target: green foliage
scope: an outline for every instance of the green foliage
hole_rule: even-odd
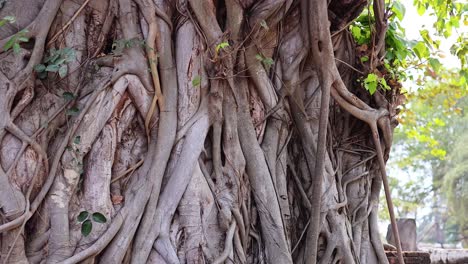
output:
[[[15,54],[18,54],[20,50],[20,43],[24,42],[28,42],[30,40],[25,36],[28,32],[28,30],[24,29],[15,34],[7,41],[3,47],[3,51],[7,51],[12,48]],[[13,16],[5,16],[4,18],[0,19],[0,28],[8,23],[12,24],[16,22],[16,18]],[[2,5],[4,4],[0,2],[1,6]]]
[[[399,156],[392,160],[401,168],[413,175],[419,175],[420,179],[414,182],[416,188],[404,186],[399,183],[392,187],[395,191],[395,205],[401,212],[408,208],[406,202],[412,200],[408,193],[397,191],[402,189],[408,189],[416,194],[420,189],[424,189],[423,183],[431,182],[431,193],[438,207],[448,207],[442,212],[431,212],[445,219],[442,228],[447,240],[457,241],[457,234],[466,232],[468,215],[466,208],[468,188],[467,184],[468,176],[468,167],[464,165],[468,159],[468,153],[464,144],[468,139],[468,91],[465,77],[460,75],[456,69],[449,71],[440,65],[439,74],[426,76],[420,81],[426,85],[417,91],[407,94],[407,102],[400,115],[400,125],[395,129],[394,142],[395,148],[401,151]],[[424,202],[420,202],[418,206],[423,206]]]
[[[466,27],[468,23],[467,15],[468,11],[468,5],[466,1],[460,0],[443,1],[439,0],[414,0],[414,4],[420,16],[421,15],[428,14],[436,19],[433,25],[436,35],[445,38],[450,37],[456,29],[460,28],[460,20]],[[468,38],[468,34],[465,29],[458,37],[451,49],[451,53],[459,58],[462,69],[466,68],[467,62]],[[427,30],[420,33],[428,46],[438,48],[440,41],[431,41]]]
[[[75,106],[72,107],[68,109],[66,114],[69,116],[77,116],[79,114],[80,110]]]
[[[466,81],[459,77],[457,71],[444,71],[440,72],[437,79],[426,78],[424,81],[425,86],[417,91],[407,94],[408,103],[403,108],[399,118],[400,126],[398,126],[395,132],[395,144],[403,144],[407,155],[398,162],[401,167],[420,165],[420,161],[429,161],[437,163],[445,158],[446,154],[451,148],[457,137],[467,126],[464,123],[464,114],[468,109],[468,91],[466,88]]]
[[[263,63],[263,64],[267,70],[268,71],[270,69],[274,62],[272,58],[266,57],[261,54],[256,54],[256,59]]]
[[[364,73],[361,79],[362,86],[372,95],[379,87],[385,90],[389,90],[392,88],[386,83],[391,80],[392,85],[396,85],[400,81],[407,79],[407,67],[411,65],[411,62],[415,61],[416,55],[412,48],[418,43],[405,39],[405,30],[401,27],[400,23],[406,12],[405,7],[398,1],[393,1],[389,8],[394,15],[390,16],[385,40],[386,52],[385,57],[380,61],[370,61],[370,57],[372,52],[372,36],[374,29],[375,20],[373,16],[373,8],[365,9],[359,17],[350,25],[350,31],[361,53],[360,60],[363,65],[373,66],[367,70],[368,72]],[[416,50],[426,56],[425,49],[418,46]]]
[[[222,50],[230,46],[231,45],[227,42],[222,42],[218,44],[217,44],[215,48],[216,54],[218,54],[220,50]]]
[[[452,30],[460,27],[460,20],[467,26],[468,22],[466,16],[468,9],[468,5],[458,1],[422,0],[415,0],[414,3],[420,14],[430,13],[436,20],[434,24],[435,30],[435,34],[424,28],[420,30],[420,39],[416,40],[408,40],[405,36],[405,31],[400,24],[406,13],[404,5],[399,1],[388,1],[391,16],[389,18],[385,41],[386,47],[386,53],[382,63],[386,70],[378,69],[385,77],[386,81],[393,80],[404,81],[408,79],[413,80],[417,80],[417,85],[423,85],[420,79],[428,73],[434,77],[438,75],[443,68],[439,58],[444,55],[439,51],[441,41],[440,37],[447,37],[452,34]],[[364,10],[360,16],[352,23],[349,29],[360,50],[365,54],[370,52],[369,50],[372,44],[372,33],[374,29],[375,20],[373,16],[373,10],[371,7]],[[455,43],[451,48],[451,53],[456,56],[461,61],[461,69],[459,69],[459,74],[463,83],[468,77],[468,71],[466,67],[468,59],[468,32],[462,31],[459,35]],[[374,76],[369,76],[366,72],[362,78],[366,80],[362,83],[364,88],[373,94],[378,86],[375,82]],[[369,56],[363,55],[360,60],[363,65],[369,63]],[[370,69],[373,74],[376,69]]]
[[[467,76],[466,71],[467,71],[466,66],[468,63],[468,33],[464,31],[457,39],[457,43],[454,44],[450,49],[451,53],[458,57],[459,58],[461,62],[462,68],[464,71],[464,75]]]
[[[468,9],[466,1],[460,0],[461,1],[453,0],[449,1],[433,0],[414,0],[414,4],[417,9],[419,16],[428,13],[432,16],[437,18],[433,25],[439,35],[443,36],[447,39],[452,33],[452,31],[460,26],[460,21],[465,21],[466,16]]]
[[[63,98],[68,101],[74,100],[76,98],[74,94],[69,92],[64,92],[62,95]]]
[[[445,193],[447,198],[449,211],[449,216],[454,219],[458,227],[458,231],[465,237],[468,237],[468,163],[466,162],[468,159],[468,149],[465,144],[468,140],[468,133],[464,134],[455,141],[454,147],[450,154],[447,164],[448,169],[443,179],[442,186],[443,193]]]
[[[406,9],[404,5],[399,1],[393,1],[391,6],[390,9],[391,10],[394,15],[395,13],[396,18],[400,21],[402,21],[405,15],[406,11]]]
[[[419,59],[422,59],[427,58],[430,56],[430,52],[428,47],[427,47],[425,42],[421,41],[420,41],[416,43],[417,44],[413,46],[413,50]]]
[[[428,200],[428,197],[432,190],[432,186],[424,186],[424,180],[421,176],[417,178],[412,175],[411,179],[405,182],[397,179],[402,177],[401,175],[397,175],[401,177],[389,177],[389,184],[392,191],[392,200],[395,208],[399,217],[410,217],[414,216],[417,212],[417,210],[422,204]],[[386,206],[381,206],[379,212],[379,218],[381,219],[390,220]],[[385,201],[385,197],[382,191],[380,199],[381,201]]]
[[[107,221],[106,217],[102,214],[98,212],[96,212],[92,214],[92,217],[93,221],[94,221],[98,223],[106,223]]]
[[[372,19],[367,9],[365,9],[355,21],[350,25],[350,29],[351,33],[355,40],[358,45],[365,45],[363,44],[369,45],[371,41],[371,28],[370,23]]]
[[[374,73],[369,73],[365,79],[364,77],[363,84],[365,89],[372,95],[374,94],[378,87],[380,87],[386,90],[390,90],[391,89],[384,78],[380,77]]]
[[[201,77],[197,75],[197,76],[194,77],[192,81],[192,85],[195,87],[200,85],[201,81]]]
[[[81,225],[81,231],[82,235],[86,237],[87,236],[91,233],[93,225],[93,222],[100,223],[106,223],[107,221],[106,217],[101,213],[97,212],[94,212],[90,218],[90,213],[87,211],[82,211],[77,217],[77,221],[82,224]]]
[[[125,49],[141,46],[141,47],[145,47],[147,46],[144,40],[136,39],[137,38],[133,39],[123,39],[115,40],[112,45],[112,53],[117,56],[118,56],[122,55]]]
[[[77,217],[78,222],[82,222],[84,221],[88,218],[89,214],[87,211],[82,211]]]
[[[91,233],[92,229],[92,224],[91,220],[88,219],[86,220],[82,223],[81,230],[82,235],[86,237],[87,236]]]
[[[68,68],[66,64],[71,62],[75,60],[76,56],[75,50],[67,47],[62,49],[57,50],[53,48],[49,50],[49,56],[45,57],[42,64],[35,65],[34,69],[37,73],[39,78],[42,79],[46,78],[49,72],[54,73],[59,73],[60,78],[64,78],[68,72]]]
[[[405,36],[405,31],[397,20],[391,20],[388,29],[385,40],[386,46],[386,50],[385,63],[390,64],[386,68],[388,69],[393,68],[397,71],[401,73],[397,76],[401,79],[407,77],[403,72],[409,65],[412,60],[414,60],[414,55],[413,50],[409,48],[415,45],[415,42],[407,40]]]
[[[14,53],[17,54],[20,52],[20,44],[26,42],[30,41],[29,40],[26,35],[27,35],[28,31],[27,29],[24,29],[15,34],[7,41],[3,47],[3,50],[6,51],[10,50],[12,48]]]
[[[16,22],[16,18],[13,16],[5,16],[4,18],[0,19],[0,27],[1,27],[7,24],[8,23],[12,24]]]

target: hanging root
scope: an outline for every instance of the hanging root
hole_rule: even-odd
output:
[[[224,263],[233,249],[233,240],[236,228],[236,221],[233,219],[228,231],[226,235],[225,246],[225,247],[221,255],[213,261],[213,264],[220,264]]]

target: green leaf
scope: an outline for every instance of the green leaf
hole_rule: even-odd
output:
[[[80,136],[76,136],[74,139],[74,143],[76,144],[80,144],[81,140],[81,137]]]
[[[435,72],[439,72],[439,71],[443,65],[442,65],[438,59],[433,58],[429,58],[429,63]]]
[[[383,88],[386,90],[390,90],[391,89],[390,86],[389,87],[385,79],[384,78],[380,78],[379,81],[379,83],[382,87]]]
[[[197,76],[194,77],[192,81],[192,84],[194,87],[200,85],[201,81],[201,77],[197,75]]]
[[[420,16],[424,14],[426,10],[426,8],[423,4],[418,2],[416,5],[417,11]]]
[[[20,45],[18,43],[14,43],[13,46],[13,51],[16,55],[17,54],[20,52]]]
[[[50,56],[46,57],[44,61],[44,63],[52,63],[52,64],[58,59],[60,55],[59,54],[55,49],[51,49],[50,52],[49,50]]]
[[[450,23],[453,27],[458,28],[460,24],[458,23],[460,22],[458,18],[454,16],[452,17],[450,17]]]
[[[268,69],[269,68],[271,67],[271,66],[274,62],[272,58],[264,58],[262,61]]]
[[[13,16],[6,16],[2,19],[10,23],[14,23],[16,22],[16,18]]]
[[[406,11],[405,7],[400,1],[397,1],[393,2],[392,10],[395,14],[397,18],[401,21],[402,21]]]
[[[427,44],[427,45],[432,46],[436,46],[437,49],[438,47],[437,43],[435,43],[432,39],[428,30],[426,29],[422,29],[424,30],[420,30],[419,32],[423,39]]]
[[[7,23],[14,23],[16,21],[15,17],[11,16],[8,16],[4,17],[4,18],[0,20],[0,27],[5,25]]]
[[[83,211],[77,216],[77,220],[80,222],[81,222],[85,221],[88,218],[89,214],[87,211]]]
[[[68,108],[67,115],[71,116],[75,116],[78,115],[79,111],[80,110],[76,107],[73,107],[69,109]]]
[[[67,75],[68,71],[68,69],[67,65],[61,65],[58,72],[60,77],[63,78]]]
[[[368,56],[364,56],[360,58],[361,62],[363,63],[368,61],[369,59],[369,57]]]
[[[34,70],[39,73],[40,72],[44,72],[46,70],[46,66],[43,64],[37,64],[36,66],[35,64]]]
[[[92,214],[92,218],[95,222],[100,223],[106,223],[107,221],[106,217],[102,214],[98,212],[96,212]]]
[[[64,92],[62,95],[62,96],[65,100],[70,101],[74,99],[75,99],[75,97],[73,93],[69,92]]]
[[[434,148],[435,149],[431,149],[430,153],[435,157],[440,158],[438,159],[443,159],[446,155],[446,151],[442,149]]]
[[[5,44],[3,47],[4,52],[5,51],[8,51],[13,45],[15,42],[16,36],[12,36]]]
[[[452,34],[452,24],[450,23],[445,23],[444,27],[445,31],[443,33],[444,37],[447,38],[451,36]]]
[[[63,52],[63,57],[65,58],[66,62],[70,62],[74,61],[76,57],[76,53],[74,49],[70,48],[64,48],[62,54]]]
[[[66,60],[67,59],[63,58],[60,56],[53,64],[59,65],[63,64]]]
[[[368,75],[366,79],[366,82],[373,82],[377,81],[378,77],[376,74],[372,73],[368,74]]]
[[[52,65],[48,65],[46,68],[46,71],[49,72],[57,72],[60,68],[60,66],[55,64],[50,64]]]
[[[47,72],[45,71],[41,71],[43,72],[38,72],[38,78],[41,79],[45,79],[47,76]]]
[[[18,42],[27,42],[30,40],[28,38],[24,37],[18,37]]]
[[[413,47],[414,52],[415,52],[419,59],[421,59],[429,57],[430,53],[429,54],[429,49],[427,47],[424,42],[420,41]]]
[[[371,73],[365,78],[364,82],[364,86],[366,90],[368,90],[371,95],[373,95],[375,92],[377,88],[378,82],[378,77],[376,74],[372,73]]]
[[[218,44],[215,49],[216,53],[220,52],[219,51],[219,50],[224,49],[225,49],[225,48],[230,46],[228,42],[222,42]]]
[[[444,127],[446,125],[444,121],[443,120],[439,118],[435,118],[434,121],[435,124],[440,127]]]
[[[361,38],[361,28],[357,27],[359,26],[354,26],[351,28],[351,32],[353,36],[356,40],[360,40]]]
[[[255,57],[258,60],[262,62],[267,69],[268,71],[269,69],[274,62],[272,58],[264,57],[264,56],[260,54],[256,54]]]
[[[87,220],[82,223],[81,230],[82,235],[86,237],[87,236],[91,233],[92,229],[92,224],[91,220],[87,219],[89,220]]]

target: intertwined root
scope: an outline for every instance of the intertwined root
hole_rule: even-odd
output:
[[[18,55],[8,50],[0,59],[0,153],[1,261],[5,263],[75,263],[94,259],[103,263],[191,262],[226,263],[295,263],[300,261],[327,263],[387,263],[377,230],[376,208],[382,181],[386,184],[385,159],[391,146],[392,136],[387,98],[382,93],[366,101],[353,94],[353,73],[336,66],[338,60],[354,68],[354,45],[346,29],[330,34],[327,1],[321,1],[217,1],[188,1],[140,0],[84,1],[80,4],[67,0],[45,0],[43,7],[26,27],[29,46],[24,44]],[[45,49],[76,48],[76,61],[67,64],[67,75],[62,79],[51,72],[44,80],[36,79],[33,68],[44,60]],[[375,12],[378,19],[374,60],[377,65],[385,30],[382,1],[378,1]],[[342,17],[346,25],[366,3],[356,0],[356,7]],[[92,218],[94,212],[107,218],[104,224]],[[93,225],[88,236],[84,230],[85,222]],[[88,219],[76,219],[84,211],[90,215]],[[114,48],[123,43],[124,48],[119,52]]]

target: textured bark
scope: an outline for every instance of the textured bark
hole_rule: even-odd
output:
[[[1,47],[20,31],[28,40],[20,43],[19,53],[3,49],[0,55],[0,262],[5,263],[351,263],[388,263],[377,229],[377,206],[382,183],[386,181],[384,165],[391,146],[398,88],[369,95],[356,81],[361,75],[352,68],[370,71],[380,66],[386,29],[383,0],[373,7],[378,19],[374,30],[375,46],[369,48],[372,65],[362,65],[355,52],[357,47],[346,27],[367,5],[367,1],[281,0],[109,0],[97,1],[43,0],[6,1],[0,16],[15,15],[17,23],[0,27]],[[33,68],[51,54],[51,49],[60,50],[66,47],[75,49],[75,60],[63,63],[68,73],[62,78],[52,70],[43,80]],[[77,218],[85,210],[93,227],[88,236],[83,233],[83,222]],[[107,220],[102,224],[93,213],[102,214]]]

